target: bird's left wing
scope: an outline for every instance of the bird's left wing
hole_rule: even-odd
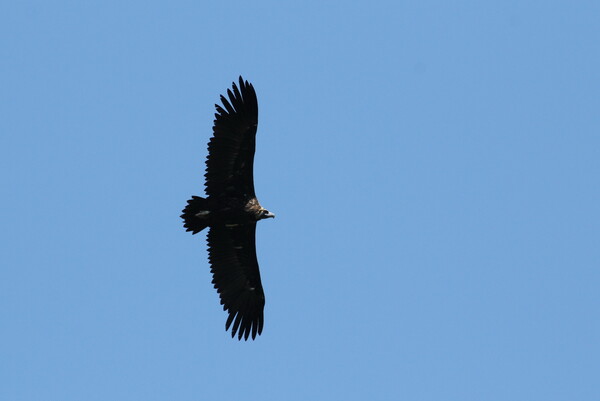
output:
[[[252,339],[262,332],[264,319],[263,314],[265,298],[261,282],[255,246],[255,233],[256,223],[229,226],[211,226],[207,237],[209,256],[214,285],[220,295],[221,303],[229,314],[226,324],[226,331],[232,324],[232,338],[238,333],[238,340],[243,337],[246,341],[251,334]]]

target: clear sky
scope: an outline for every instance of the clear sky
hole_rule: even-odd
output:
[[[57,1],[2,2],[0,6],[0,150],[1,154],[0,399],[9,401],[230,400],[588,401],[600,399],[600,4],[596,1],[330,1],[290,2],[260,1]],[[258,223],[257,248],[267,300],[264,334],[255,341],[237,342],[224,331],[225,316],[211,283],[204,233],[193,236],[183,230],[179,214],[190,194],[202,195],[206,145],[211,133],[214,104],[240,74],[255,85],[260,106],[254,181],[260,201],[278,217]]]

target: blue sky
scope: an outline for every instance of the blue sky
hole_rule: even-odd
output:
[[[414,400],[600,400],[600,249],[600,113],[600,58],[598,54],[600,4],[591,1],[319,2],[22,2],[0,4],[0,112],[2,259],[0,286],[0,400]],[[233,341],[224,330],[225,315],[212,288],[204,236],[185,234],[178,214],[191,194],[202,195],[204,162],[216,102],[240,73],[254,84],[260,100],[255,179],[259,200],[278,217],[258,224],[257,248],[267,300],[264,334],[254,342]]]

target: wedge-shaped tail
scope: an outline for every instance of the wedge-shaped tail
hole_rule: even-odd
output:
[[[184,226],[187,231],[192,231],[192,235],[201,231],[209,225],[210,211],[207,199],[193,195],[192,198],[187,201],[187,206],[183,209],[181,217],[184,221]]]

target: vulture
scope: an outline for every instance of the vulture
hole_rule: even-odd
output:
[[[205,186],[206,197],[193,196],[187,202],[182,215],[184,228],[194,235],[208,227],[207,237],[209,260],[214,284],[224,309],[229,314],[224,329],[231,330],[232,338],[238,335],[238,340],[247,340],[250,335],[253,340],[263,331],[265,298],[261,281],[255,245],[256,224],[260,220],[276,216],[261,206],[255,195],[253,175],[253,166],[258,117],[258,106],[256,94],[252,85],[239,76],[239,87],[234,82],[231,89],[227,89],[227,98],[220,96],[222,105],[217,104],[213,129],[213,135],[208,144],[208,155],[206,161]]]

